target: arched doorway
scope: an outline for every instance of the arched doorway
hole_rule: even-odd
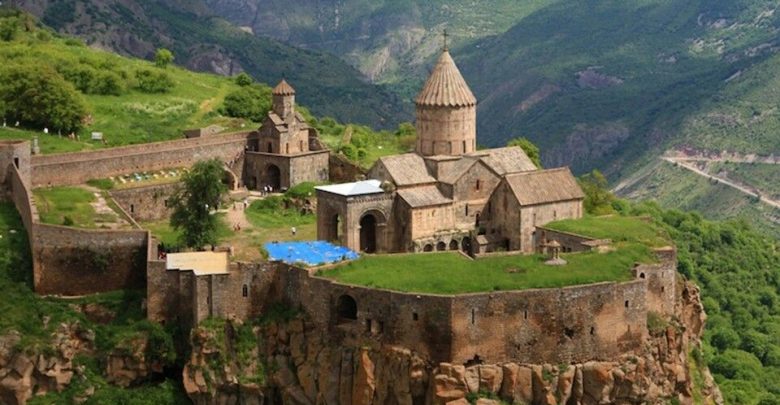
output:
[[[439,241],[436,246],[436,250],[439,251],[445,251],[447,247],[446,243],[442,241]]]
[[[376,244],[377,222],[376,217],[372,214],[365,214],[360,221],[360,250],[369,253],[375,253],[377,248]]]
[[[450,243],[449,245],[449,249],[452,250],[458,250],[458,241],[453,239]]]
[[[269,184],[275,192],[281,188],[281,171],[278,166],[272,164],[267,167],[266,174],[266,178]]]
[[[471,251],[471,242],[470,237],[464,237],[461,243],[461,250],[465,252],[466,253],[470,253]]]
[[[345,294],[340,296],[337,301],[337,305],[336,308],[338,323],[349,322],[357,320],[357,304],[354,298],[350,296]]]
[[[425,246],[424,244],[423,251],[426,252],[432,252],[433,250],[433,245],[431,244],[426,244]]]

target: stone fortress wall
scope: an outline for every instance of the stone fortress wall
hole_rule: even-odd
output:
[[[674,313],[675,276],[676,257],[668,251],[658,251],[659,264],[635,266],[633,280],[557,288],[450,295],[407,293],[341,283],[314,275],[315,269],[304,269],[278,262],[252,264],[232,263],[228,274],[195,276],[192,271],[165,270],[164,262],[151,263],[147,270],[148,311],[150,319],[160,322],[178,321],[190,326],[211,316],[226,318],[248,319],[261,315],[270,306],[281,303],[304,311],[319,330],[324,330],[338,342],[346,345],[368,341],[411,348],[430,361],[463,364],[474,360],[490,362],[517,361],[530,363],[557,362],[564,363],[594,360],[610,361],[641,347],[647,336],[647,316],[652,312],[667,316]]]
[[[245,149],[250,132],[246,131],[216,136],[176,140],[129,146],[93,151],[34,156],[31,160],[33,187],[43,186],[84,184],[87,180],[131,173],[178,167],[188,167],[201,160],[216,158],[227,163],[239,160]]]

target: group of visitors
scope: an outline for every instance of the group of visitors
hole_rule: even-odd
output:
[[[274,189],[271,185],[265,185],[267,186],[263,186],[261,193],[262,196],[266,196],[272,193],[273,193]]]

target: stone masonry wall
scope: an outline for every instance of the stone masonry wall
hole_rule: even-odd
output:
[[[111,195],[118,204],[136,221],[154,221],[169,218],[172,211],[168,206],[167,201],[174,193],[179,183],[172,183],[170,184],[157,185],[109,191]]]
[[[114,148],[96,151],[34,156],[32,160],[32,186],[67,185],[81,184],[90,179],[101,178],[140,171],[145,171],[176,167],[188,167],[200,160],[217,158],[225,162],[236,161],[244,151],[249,131],[203,138],[186,139]]]
[[[287,270],[279,270],[279,284],[287,304],[303,309],[320,327],[331,331],[331,335],[347,341],[370,339],[386,344],[410,347],[434,361],[448,361],[462,364],[476,358],[489,362],[514,361],[530,362],[561,361],[612,360],[641,346],[646,332],[647,308],[646,304],[647,282],[641,279],[622,283],[605,283],[556,289],[543,289],[448,296],[397,292],[344,284],[309,275],[307,271],[290,266]],[[346,295],[357,303],[356,320],[345,320],[339,313],[339,299]]]
[[[646,308],[645,304],[646,286],[642,280],[623,283],[604,283],[555,289],[544,289],[461,295],[452,298],[452,319],[453,343],[452,362],[462,364],[475,357],[490,362],[497,362],[510,360],[526,362],[552,362],[567,363],[577,361],[613,359],[626,352],[637,349],[641,346],[646,328]]]
[[[83,295],[122,289],[139,289],[145,287],[145,272],[148,232],[139,230],[86,230],[53,225],[34,224],[32,249],[34,264],[34,281],[35,291],[40,294],[75,295]]]

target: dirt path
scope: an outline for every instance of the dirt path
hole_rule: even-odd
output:
[[[661,159],[673,164],[677,164],[682,167],[708,179],[716,180],[718,182],[726,185],[754,198],[758,198],[763,202],[776,208],[780,209],[780,202],[758,194],[751,189],[727,179],[712,175],[696,167],[693,162],[706,159],[700,159],[696,160],[688,158],[679,158],[667,156],[663,156]],[[712,159],[708,159],[708,161],[734,161],[727,159],[714,158]]]

